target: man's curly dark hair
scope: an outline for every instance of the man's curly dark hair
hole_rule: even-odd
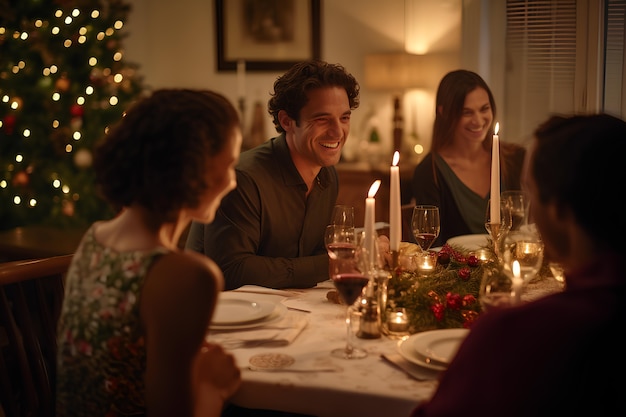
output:
[[[359,93],[360,87],[356,79],[339,64],[331,64],[322,61],[314,60],[297,63],[275,81],[274,90],[268,103],[268,112],[272,116],[274,125],[278,133],[285,132],[278,119],[279,110],[283,110],[299,125],[300,117],[300,111],[308,101],[308,92],[313,89],[325,87],[340,87],[346,90],[349,101],[350,109],[355,110],[359,105]]]

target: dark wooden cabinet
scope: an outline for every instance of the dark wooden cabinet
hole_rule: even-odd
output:
[[[363,226],[365,210],[365,200],[370,187],[376,179],[381,179],[381,185],[376,195],[375,221],[389,223],[390,174],[390,167],[384,165],[373,167],[367,163],[348,163],[342,162],[336,166],[339,178],[339,193],[337,204],[353,205],[355,209],[355,225],[359,227]],[[401,204],[409,204],[412,198],[411,184],[414,166],[400,166],[400,172]]]

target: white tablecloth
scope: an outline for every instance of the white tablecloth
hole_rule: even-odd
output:
[[[382,359],[380,354],[396,354],[398,341],[383,337],[373,340],[355,339],[357,344],[368,351],[368,356],[362,359],[348,360],[333,357],[329,354],[332,349],[344,346],[346,340],[345,307],[329,302],[325,296],[332,286],[305,290],[294,290],[296,295],[289,296],[254,293],[253,297],[281,302],[288,307],[309,310],[307,326],[292,344],[282,347],[251,347],[231,349],[242,369],[243,384],[233,399],[233,403],[246,408],[269,409],[327,417],[354,415],[361,417],[376,416],[407,416],[418,403],[431,395],[437,385],[435,380],[417,381]],[[295,359],[293,366],[336,366],[342,370],[336,372],[260,372],[247,369],[250,357],[269,352],[287,354]]]

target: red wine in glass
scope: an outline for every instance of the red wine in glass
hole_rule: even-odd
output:
[[[334,242],[327,244],[327,250],[334,255],[332,258],[340,260],[341,259],[345,259],[354,256],[354,251],[356,250],[356,246],[354,243],[346,242]]]
[[[417,242],[421,248],[426,249],[430,248],[433,242],[437,237],[437,235],[433,233],[419,233],[415,236],[417,241]]]
[[[437,206],[429,205],[418,205],[414,207],[412,216],[411,225],[413,235],[419,245],[423,251],[428,250],[440,233],[440,223],[439,210]]]
[[[364,287],[369,283],[369,278],[359,273],[342,273],[332,277],[333,282],[344,302],[349,306],[355,302],[361,294]]]
[[[357,300],[369,282],[369,277],[363,273],[365,257],[366,252],[362,251],[362,248],[352,245],[330,243],[328,246],[330,273],[332,281],[340,296],[346,306],[346,343],[345,347],[332,350],[331,354],[336,357],[347,359],[357,359],[366,357],[368,353],[364,350],[353,346],[351,342],[351,307]],[[335,247],[331,252],[331,246]]]

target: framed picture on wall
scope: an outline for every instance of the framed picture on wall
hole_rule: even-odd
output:
[[[283,71],[300,61],[320,58],[320,0],[215,0],[215,9],[217,37],[217,71],[236,71],[237,62],[243,60],[247,71]]]

